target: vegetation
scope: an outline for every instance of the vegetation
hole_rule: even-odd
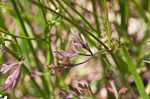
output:
[[[150,18],[150,0],[1,0],[0,5],[0,80],[0,99],[24,99],[99,99],[149,99],[150,90],[149,71],[150,71],[149,64],[150,52],[149,48]]]

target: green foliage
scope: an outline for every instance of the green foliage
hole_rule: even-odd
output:
[[[0,2],[0,64],[11,64],[13,60],[20,62],[22,62],[21,67],[22,75],[20,79],[25,81],[21,81],[16,88],[21,92],[23,96],[31,95],[32,96],[41,99],[47,99],[51,98],[56,99],[66,99],[67,95],[72,95],[72,90],[74,91],[73,98],[70,99],[77,99],[83,97],[90,99],[95,99],[102,88],[106,88],[108,92],[108,98],[118,98],[123,97],[128,98],[127,94],[120,94],[119,89],[123,86],[129,89],[129,93],[133,98],[137,97],[144,99],[148,99],[150,92],[145,91],[149,86],[145,84],[145,79],[142,74],[145,68],[148,70],[149,60],[149,45],[147,44],[149,39],[150,25],[149,10],[150,12],[150,0],[144,0],[143,2],[139,0],[116,0],[115,3],[111,0],[73,0],[9,0]],[[79,65],[85,63],[79,63],[87,59],[89,61],[85,62],[87,66],[85,68],[91,65],[93,70],[97,65],[102,68],[101,77],[93,82],[89,81],[89,87],[84,89],[80,95],[76,88],[72,89],[70,87],[73,81],[78,78],[79,75],[72,76],[72,70]],[[142,32],[142,37],[137,37],[140,32],[136,30],[136,33],[129,34],[129,30],[131,18],[137,21],[142,20],[145,29]],[[70,53],[79,55],[80,53],[81,56],[73,58],[63,56],[62,58],[54,52],[58,50],[63,50]],[[73,41],[71,30],[72,28],[76,28],[80,38],[84,36],[86,40],[77,41]],[[80,44],[79,52],[72,51],[73,44],[79,42]],[[21,99],[16,94],[15,88],[10,93],[10,97]],[[115,87],[112,92],[109,89],[111,89],[112,85],[111,81],[115,81]],[[130,76],[133,76],[133,82],[136,86],[131,86]],[[5,75],[0,82],[1,87],[6,78]],[[88,55],[87,46],[91,49],[92,54]],[[0,86],[0,93],[3,92]],[[91,63],[96,63],[95,67]],[[96,92],[91,92],[96,88]],[[87,40],[88,45],[84,44]],[[30,93],[32,89],[35,92]],[[113,20],[110,16],[114,16]],[[87,80],[86,76],[84,79]],[[76,2],[80,1],[80,3]]]

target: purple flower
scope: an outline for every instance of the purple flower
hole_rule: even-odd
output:
[[[82,34],[81,37],[79,36],[76,29],[71,29],[71,30],[73,37],[73,39],[77,42],[76,46],[78,43],[78,46],[80,46],[85,49],[92,55],[93,55],[93,54],[90,48],[89,47],[87,42],[86,41],[86,40]],[[74,44],[73,46],[75,47]],[[75,49],[75,48],[74,47],[74,49]]]
[[[4,75],[5,74],[15,69],[19,64],[20,63],[13,63],[9,65],[7,64],[2,64],[2,66],[0,70],[0,73],[1,71]]]
[[[72,49],[75,53],[79,53],[78,48],[79,48],[83,47],[81,45],[77,43],[73,43],[72,45]]]
[[[72,49],[74,52],[75,53],[71,53],[63,51],[55,51],[55,53],[56,53],[63,57],[67,57],[72,58],[78,56],[93,56],[92,52],[89,47],[84,37],[82,36],[80,37],[77,32],[77,30],[73,29],[71,29],[73,37],[73,39],[77,42],[72,44]],[[88,54],[80,53],[78,49],[79,48],[83,48],[87,50],[89,53],[90,51],[90,55]]]
[[[71,29],[73,37],[73,38],[76,42],[77,43],[73,43],[72,46],[72,51],[75,53],[71,53],[63,51],[55,51],[55,53],[63,57],[74,58],[72,57],[81,56],[93,56],[93,54],[88,45],[85,38],[84,38],[82,34],[81,37],[78,35],[77,30],[73,29]],[[61,66],[51,66],[53,67],[50,66],[49,68],[65,68],[77,66],[81,64],[83,64],[89,61],[91,59],[88,59],[84,61],[76,64],[69,63],[65,64],[61,64]],[[79,48],[83,48],[89,52],[91,54],[87,54],[81,53],[79,52]]]
[[[12,86],[14,88],[16,85],[20,77],[21,72],[20,71],[20,63],[12,63],[14,64],[6,65],[8,64],[3,64],[1,70],[0,68],[0,72],[4,73],[2,74],[8,73],[9,73],[9,74],[3,86],[3,90],[5,91],[6,90]]]

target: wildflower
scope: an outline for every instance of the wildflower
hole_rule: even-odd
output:
[[[83,81],[79,82],[78,84],[77,91],[78,89],[79,93],[90,93],[91,95],[92,90],[91,92],[90,87],[88,83],[89,82]]]
[[[77,43],[73,43],[72,45],[72,49],[75,53],[79,53],[78,48],[81,48],[81,45]]]
[[[72,45],[72,49],[74,52],[75,53],[71,53],[63,51],[55,51],[55,53],[56,53],[63,57],[67,57],[72,58],[78,56],[93,56],[93,54],[88,45],[84,37],[83,38],[83,34],[80,39],[80,36],[76,33],[78,32],[74,29],[71,29],[73,37],[76,42],[77,43],[73,43]],[[78,49],[79,48],[83,48],[89,52],[90,54],[91,55],[88,54],[80,53]]]
[[[114,94],[116,98],[117,99],[118,99],[119,95],[119,94],[117,90],[116,85],[114,80],[110,79],[109,82],[111,86],[111,88],[109,88],[109,92],[110,90],[113,94],[114,92]]]
[[[80,46],[86,50],[92,55],[93,55],[93,54],[90,48],[89,47],[87,42],[86,41],[86,40],[82,34],[81,37],[78,35],[77,30],[73,29],[71,29],[72,35],[73,35],[73,39],[77,42],[78,46]]]
[[[93,93],[89,84],[88,81],[80,81],[76,84],[78,85],[73,84],[69,84],[69,89],[75,93],[77,95],[88,94],[86,95],[92,96],[93,94]]]
[[[113,77],[109,77],[109,82],[111,87],[107,87],[108,91],[112,92],[116,98],[117,99],[119,99],[119,96],[122,94],[126,93],[128,89],[125,87],[120,88],[118,92],[115,81],[111,78]]]
[[[4,74],[8,73],[9,74],[3,86],[3,90],[5,91],[6,90],[12,86],[12,88],[16,87],[16,85],[20,77],[21,72],[20,71],[20,63],[14,63],[9,65],[5,64],[2,64],[2,69],[1,67],[0,72],[2,72]]]
[[[18,63],[14,63],[9,65],[7,64],[2,64],[2,66],[0,70],[0,73],[1,71],[4,75],[5,74],[15,69],[18,65]]]
[[[125,94],[128,90],[126,87],[122,87],[119,91],[119,94]]]
[[[83,36],[82,34],[81,37],[78,35],[76,30],[75,29],[71,29],[73,37],[73,39],[77,42],[72,44],[72,49],[74,53],[71,53],[63,51],[55,51],[55,53],[63,57],[64,58],[65,57],[72,58],[78,56],[93,56],[93,54],[88,45],[84,37]],[[60,66],[48,66],[49,68],[54,69],[65,69],[69,67],[72,67],[80,65],[85,63],[89,61],[91,58],[88,59],[82,62],[74,64],[70,63],[60,64]],[[78,48],[83,48],[89,52],[91,54],[87,54],[81,53],[79,52]]]

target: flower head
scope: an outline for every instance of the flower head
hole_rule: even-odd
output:
[[[63,57],[72,58],[78,56],[93,56],[93,54],[88,45],[86,41],[86,40],[82,34],[81,37],[79,36],[76,29],[71,29],[71,30],[73,37],[73,38],[76,42],[77,43],[73,43],[71,48],[72,48],[73,53],[68,52],[64,51],[55,51],[55,53]],[[91,58],[88,59],[82,62],[75,64],[69,63],[65,64],[61,64],[61,66],[49,66],[49,68],[62,68],[60,69],[65,68],[72,67],[80,65],[85,63],[88,62]],[[79,48],[83,48],[89,52],[91,54],[80,53]]]
[[[9,74],[3,86],[3,90],[5,91],[6,90],[12,86],[14,88],[16,85],[20,77],[21,72],[20,71],[20,63],[12,63],[14,64],[6,65],[8,64],[3,64],[1,70],[0,68],[0,72],[4,73],[2,74],[8,73],[9,73]]]
[[[2,64],[2,68],[1,66],[0,71],[1,72],[4,74],[8,73],[14,70],[15,70],[16,67],[18,67],[19,63],[13,63],[9,65],[7,64]]]
[[[80,46],[86,50],[92,55],[93,55],[93,54],[90,48],[89,47],[87,42],[86,41],[86,40],[82,34],[81,37],[79,36],[77,30],[75,29],[71,29],[71,30],[73,37],[73,39],[77,42],[76,46],[78,43],[78,46]],[[74,45],[74,47],[75,47],[75,46]]]

